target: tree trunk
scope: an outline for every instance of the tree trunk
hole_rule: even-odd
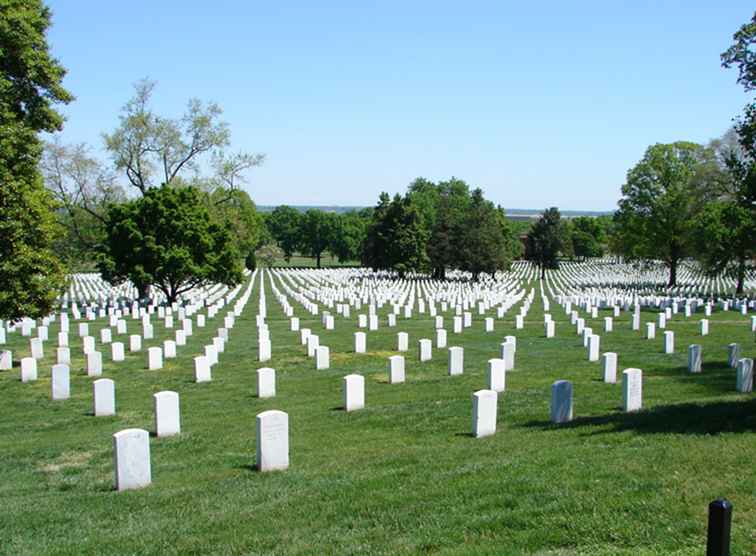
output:
[[[745,277],[746,269],[745,260],[741,258],[738,260],[737,281],[736,291],[736,295],[740,295],[743,294]]]
[[[138,287],[138,295],[140,300],[149,298],[149,284],[140,284]]]
[[[317,268],[321,268],[321,253],[317,253],[316,256],[316,264]]]
[[[670,263],[670,274],[669,276],[668,287],[672,287],[676,286],[677,273],[678,259],[672,259]]]
[[[545,277],[545,272],[546,268],[544,264],[541,264],[541,279],[544,279]]]

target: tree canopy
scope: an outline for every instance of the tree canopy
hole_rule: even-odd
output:
[[[193,187],[172,188],[165,185],[145,191],[144,197],[111,206],[107,214],[107,235],[99,266],[104,278],[115,284],[128,279],[139,288],[141,297],[145,295],[149,286],[154,286],[164,293],[169,302],[174,302],[178,296],[192,288],[216,282],[232,285],[241,282],[241,257],[227,223],[217,221],[209,212],[204,193]]]
[[[46,35],[50,22],[50,11],[38,0],[0,0],[0,239],[0,318],[13,320],[23,317],[39,317],[49,313],[65,282],[64,267],[54,251],[54,243],[59,231],[53,212],[55,206],[50,194],[45,189],[37,166],[41,153],[41,144],[37,134],[41,131],[52,132],[62,129],[63,117],[55,109],[54,104],[70,102],[74,97],[61,85],[66,70],[49,52]]]
[[[533,225],[527,235],[525,257],[535,263],[541,269],[541,277],[544,278],[546,269],[558,269],[558,255],[563,246],[564,238],[564,231],[562,225],[560,211],[555,207],[551,207],[543,212],[541,216]]]

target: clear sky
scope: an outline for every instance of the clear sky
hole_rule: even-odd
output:
[[[719,54],[732,43],[732,34],[753,14],[753,0],[505,1],[480,2],[414,1],[274,2],[169,0],[153,1],[54,0],[50,41],[54,54],[70,71],[64,83],[78,99],[64,110],[68,119],[61,138],[66,142],[86,142],[102,152],[101,131],[111,131],[135,81],[146,76],[158,82],[154,106],[161,115],[179,116],[190,96],[219,103],[230,126],[232,149],[267,153],[266,165],[251,172],[247,190],[258,204],[374,205],[380,191],[401,192],[418,175],[436,180],[455,176],[483,189],[488,198],[508,208],[614,209],[627,171],[652,143],[685,140],[705,142],[722,134],[749,99],[736,82],[737,70],[720,68]]]

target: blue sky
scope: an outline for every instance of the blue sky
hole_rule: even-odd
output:
[[[132,83],[146,76],[158,82],[153,107],[163,115],[179,116],[191,96],[220,103],[231,130],[232,149],[267,153],[266,165],[250,172],[247,190],[258,204],[313,204],[374,205],[380,191],[401,192],[417,175],[436,180],[455,176],[483,189],[488,198],[508,208],[614,209],[627,171],[652,143],[682,140],[705,142],[722,134],[749,99],[736,81],[736,70],[721,69],[718,54],[728,47],[733,33],[753,15],[753,1],[630,1],[366,2],[239,2],[55,0],[49,38],[54,54],[69,71],[65,83],[78,100],[63,109],[68,119],[61,138],[66,142],[85,142],[104,155],[100,133],[114,129],[120,108],[132,94]]]

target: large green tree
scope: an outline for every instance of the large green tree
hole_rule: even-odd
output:
[[[326,212],[318,209],[310,209],[305,212],[300,221],[300,227],[299,231],[301,248],[304,254],[315,258],[317,268],[321,268],[321,261],[323,253],[332,245],[334,236],[336,229],[336,218],[335,214]]]
[[[464,214],[461,235],[460,268],[473,274],[473,280],[477,281],[482,272],[492,274],[497,271],[507,269],[511,264],[511,247],[507,240],[507,235],[509,231],[503,212],[496,208],[493,203],[484,199],[481,189],[475,189],[471,195],[469,204]]]
[[[541,269],[541,277],[544,278],[546,269],[558,269],[558,256],[564,241],[564,233],[559,210],[555,207],[551,207],[543,212],[541,216],[533,225],[527,235],[525,255],[527,259],[532,261]]]
[[[332,238],[332,243],[329,249],[341,262],[354,261],[359,260],[361,255],[369,221],[364,215],[357,211],[349,211],[336,216],[335,227],[335,231]]]
[[[628,172],[626,182],[622,187],[622,197],[619,203],[619,210],[615,215],[616,233],[621,235],[620,243],[625,256],[631,259],[662,260],[669,269],[668,287],[676,286],[677,280],[677,271],[680,261],[692,254],[692,226],[697,216],[711,197],[720,187],[720,177],[714,169],[715,163],[713,153],[700,145],[688,142],[678,142],[670,144],[657,144],[649,147],[641,160]]]
[[[218,282],[230,285],[238,284],[242,278],[241,259],[228,224],[214,219],[208,209],[205,194],[193,187],[173,188],[164,184],[161,188],[149,188],[142,197],[132,201],[111,206],[107,214],[107,236],[99,266],[104,278],[116,284],[128,279],[139,288],[140,297],[145,297],[149,286],[155,286],[164,293],[169,302],[174,302],[178,296],[192,288]]]
[[[54,202],[44,187],[37,165],[41,154],[41,143],[37,135],[39,131],[54,132],[62,128],[63,118],[54,108],[55,103],[68,103],[74,98],[61,84],[65,71],[61,64],[51,56],[45,35],[50,23],[50,11],[38,0],[0,0],[0,318],[12,320],[26,316],[39,317],[49,313],[65,281],[64,269],[53,248],[55,238],[59,232],[53,214]]]
[[[373,220],[368,230],[363,253],[363,264],[378,269],[391,269],[403,276],[410,272],[425,272],[430,267],[426,247],[429,237],[429,233],[424,224],[423,217],[409,195],[403,197],[397,194],[390,202],[387,193],[382,193],[373,214]]]
[[[302,215],[298,210],[286,205],[280,205],[267,215],[266,220],[266,224],[271,235],[283,252],[285,258],[288,262],[291,257],[301,246],[301,225]]]

